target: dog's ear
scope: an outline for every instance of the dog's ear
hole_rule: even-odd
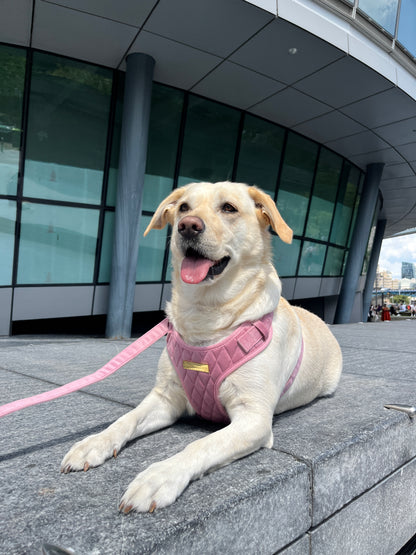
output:
[[[265,225],[270,225],[272,228],[285,243],[292,243],[293,232],[283,219],[271,197],[256,187],[253,186],[248,188],[249,194],[254,201],[256,206],[258,219]]]
[[[153,216],[149,224],[144,233],[144,237],[148,234],[151,229],[161,229],[165,227],[167,223],[173,223],[172,214],[172,210],[179,200],[183,195],[185,191],[185,186],[174,190],[168,197],[161,202]]]

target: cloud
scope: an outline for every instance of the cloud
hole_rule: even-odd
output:
[[[412,234],[383,240],[379,260],[379,265],[381,269],[389,270],[392,274],[394,278],[401,278],[401,262],[409,262],[416,263],[416,234]]]

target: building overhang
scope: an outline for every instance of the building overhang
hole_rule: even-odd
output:
[[[362,32],[345,17],[324,7],[322,2],[283,0],[254,0],[250,2],[243,0],[125,0],[118,2],[103,2],[99,0],[4,0],[0,8],[0,38],[2,42],[35,48],[117,69],[124,70],[126,56],[133,52],[146,52],[156,60],[154,80],[225,103],[283,125],[319,142],[350,160],[364,170],[369,163],[385,163],[381,187],[383,198],[383,217],[387,219],[386,237],[416,226],[416,68],[408,58],[399,56],[374,34]]]

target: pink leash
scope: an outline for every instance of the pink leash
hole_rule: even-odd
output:
[[[105,379],[145,350],[165,335],[168,331],[168,319],[165,319],[135,341],[118,354],[101,368],[92,374],[76,380],[57,388],[37,395],[11,402],[0,407],[0,417],[4,416],[27,407],[46,402],[63,396],[81,389],[87,386]]]

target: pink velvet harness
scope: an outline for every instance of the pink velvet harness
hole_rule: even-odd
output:
[[[253,358],[267,347],[272,338],[272,329],[273,311],[254,322],[246,322],[240,325],[230,336],[218,343],[204,347],[194,347],[185,343],[177,331],[170,324],[167,340],[167,351],[181,381],[189,401],[197,414],[205,419],[217,422],[229,422],[229,418],[219,398],[219,389],[223,380],[243,364]],[[303,341],[302,339],[301,351],[296,365],[282,393],[282,397],[291,386],[299,370],[303,355]]]

